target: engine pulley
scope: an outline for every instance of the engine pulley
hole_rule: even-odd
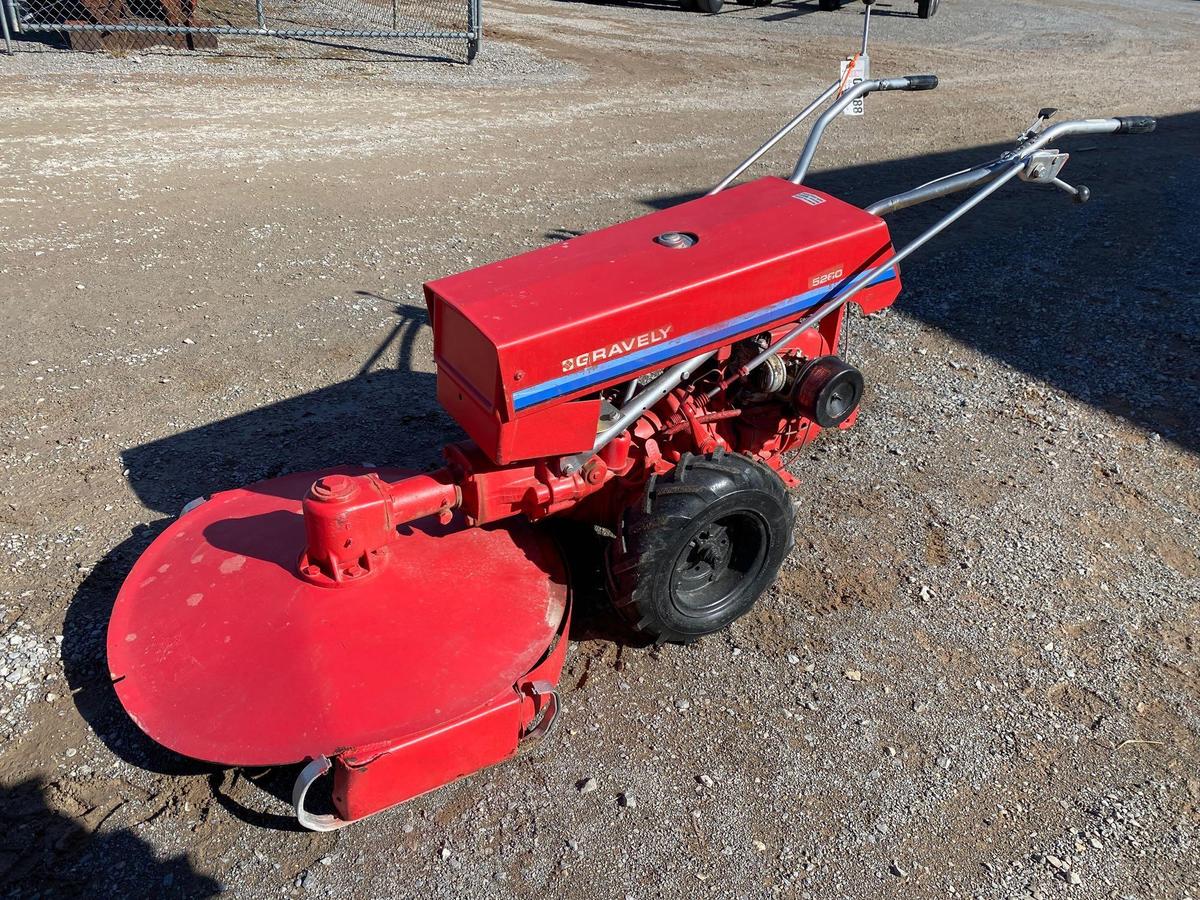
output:
[[[849,418],[857,408],[862,397],[864,386],[863,376],[860,371],[836,356],[830,355],[813,360],[804,370],[797,381],[792,394],[793,405],[799,413],[826,428],[839,426]]]

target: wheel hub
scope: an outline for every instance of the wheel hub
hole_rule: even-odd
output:
[[[758,570],[765,556],[766,540],[761,522],[753,515],[738,513],[703,524],[679,553],[672,572],[671,585],[672,602],[679,611],[690,617],[706,617],[715,614],[737,600],[746,585],[748,576]]]
[[[688,565],[685,571],[687,576],[711,582],[721,575],[728,566],[732,551],[732,546],[727,529],[720,525],[714,524],[703,529],[689,544]]]

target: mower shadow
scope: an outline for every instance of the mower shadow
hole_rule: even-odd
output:
[[[65,677],[78,712],[109,750],[126,762],[150,771],[173,775],[191,775],[212,772],[214,767],[176,755],[155,743],[133,724],[119,703],[108,671],[106,648],[107,623],[119,588],[137,558],[171,520],[165,518],[138,528],[94,566],[73,597],[63,621],[61,655]]]
[[[0,825],[5,833],[5,853],[0,856],[0,889],[5,897],[86,897],[101,900],[136,897],[199,898],[215,896],[225,891],[220,883],[196,871],[185,853],[161,859],[157,850],[130,828],[94,833],[85,822],[95,821],[94,810],[77,819],[49,806],[45,795],[55,787],[36,778],[9,785],[0,785],[5,801],[0,812]]]
[[[323,468],[335,462],[383,464],[400,458],[415,469],[437,464],[436,449],[448,440],[462,440],[462,433],[436,402],[434,374],[413,369],[414,341],[428,322],[426,309],[400,304],[396,305],[397,324],[365,360],[354,378],[129,449],[122,454],[130,485],[144,504],[159,512],[174,516],[191,499],[289,472]],[[378,365],[394,353],[395,365]]]
[[[572,619],[569,636],[575,642],[597,640],[638,648],[651,646],[653,642],[631,628],[614,610],[607,593],[604,563],[608,539],[589,523],[567,519],[553,521],[551,533],[566,563],[572,598]],[[551,522],[542,527],[550,528]]]
[[[142,502],[165,517],[136,529],[94,566],[73,597],[64,619],[62,653],[64,672],[79,713],[110,750],[130,764],[165,774],[211,774],[217,768],[173,754],[146,737],[126,715],[113,690],[106,662],[106,628],[118,590],[136,559],[190,499],[289,472],[321,468],[338,461],[379,462],[402,458],[418,469],[436,464],[435,450],[448,440],[462,439],[456,425],[436,404],[432,373],[413,371],[414,341],[428,321],[424,308],[396,305],[397,324],[364,361],[356,376],[340,383],[129,449],[122,454],[130,484]],[[377,368],[383,360],[394,360],[393,365]]]
[[[286,473],[326,467],[338,461],[384,463],[401,458],[412,468],[432,468],[439,464],[438,447],[463,437],[456,424],[437,406],[433,374],[413,370],[415,340],[428,321],[425,309],[397,304],[397,324],[366,358],[353,379],[132,448],[122,454],[130,484],[144,504],[166,515],[138,528],[94,566],[70,602],[63,625],[62,659],[66,678],[80,715],[113,753],[139,768],[170,775],[209,775],[216,801],[244,821],[276,828],[296,827],[291,817],[267,814],[243,805],[227,790],[221,768],[181,757],[150,740],[126,715],[113,689],[106,662],[106,628],[118,590],[136,560],[189,499]],[[572,572],[588,573],[574,580],[575,616],[571,634],[637,644],[638,640],[610,613],[603,596],[603,577],[594,577],[602,557],[601,541],[589,527],[570,522],[556,522],[555,532]],[[287,802],[296,772],[283,766],[253,780],[256,786]]]
[[[1093,200],[1080,207],[1054,189],[1014,183],[916,254],[905,270],[897,309],[1079,400],[1200,453],[1200,292],[1195,288],[1200,262],[1194,250],[1195,204],[1200,177],[1193,163],[1200,151],[1200,111],[1161,118],[1153,135],[1076,138],[1064,147],[1074,152],[1063,177],[1093,187]],[[864,204],[994,157],[1010,146],[997,144],[883,163],[814,172],[807,183],[853,203]],[[899,212],[888,220],[900,247],[963,199],[960,195]],[[659,210],[701,195],[692,193],[643,197],[644,205]],[[783,154],[770,158],[785,166],[790,160]],[[768,165],[751,174],[772,172]]]

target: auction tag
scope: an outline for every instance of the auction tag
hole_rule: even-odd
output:
[[[869,76],[869,58],[865,53],[858,56],[842,60],[840,64],[840,72],[841,82],[844,86],[843,90],[867,80]],[[864,103],[865,97],[860,96],[847,106],[842,115],[851,116],[864,116]],[[847,71],[850,67],[852,62],[853,66],[847,78]]]

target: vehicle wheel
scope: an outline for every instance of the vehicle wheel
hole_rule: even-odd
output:
[[[841,5],[841,0],[819,0],[819,9],[823,11],[833,11],[838,9]]]
[[[695,0],[699,11],[710,14],[719,13],[723,5],[723,0]]]
[[[661,641],[686,643],[723,629],[746,612],[773,581],[792,544],[794,514],[783,481],[766,466],[747,457],[719,452],[704,456],[685,456],[671,473],[650,481],[643,502],[626,510],[608,556],[608,588],[615,607],[635,628]]]
[[[918,0],[917,4],[918,8],[918,17],[924,19],[930,18],[936,14],[940,0]]]

